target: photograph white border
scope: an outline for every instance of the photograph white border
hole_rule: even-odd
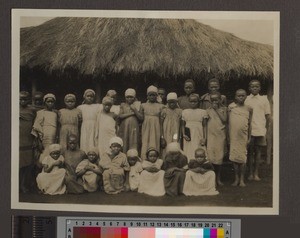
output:
[[[86,212],[121,213],[126,213],[181,214],[222,214],[263,215],[279,215],[279,112],[279,77],[280,17],[280,12],[275,12],[235,11],[147,11],[107,10],[58,10],[36,9],[12,9],[12,46],[11,51],[12,57],[11,74],[12,72],[11,90],[12,96],[11,129],[11,142],[12,146],[11,151],[11,209],[36,210],[67,211]],[[31,203],[19,202],[19,169],[19,159],[19,130],[19,93],[20,89],[19,80],[20,74],[19,70],[20,64],[20,21],[21,17],[103,17],[112,18],[116,17],[123,18],[158,18],[181,19],[195,19],[199,20],[203,19],[234,20],[271,20],[274,24],[274,76],[273,80],[274,84],[273,108],[274,121],[273,132],[274,136],[273,145],[273,182],[272,207],[268,208],[260,207],[251,208],[247,207],[230,207],[208,206],[210,207],[194,206],[174,207],[158,206],[98,205],[74,204],[60,204]]]

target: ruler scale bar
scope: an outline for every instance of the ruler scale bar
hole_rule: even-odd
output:
[[[211,219],[167,218],[149,218],[137,217],[133,218],[115,217],[36,217],[20,217],[16,216],[12,218],[13,238],[49,238],[62,237],[71,238],[157,238],[240,238],[240,229],[241,224],[239,219]]]

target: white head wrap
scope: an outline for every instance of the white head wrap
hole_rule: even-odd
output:
[[[46,94],[43,98],[44,103],[48,98],[51,98],[55,100],[56,102],[56,98],[54,94],[50,93]]]
[[[50,145],[49,146],[49,153],[56,151],[61,151],[61,146],[58,144],[52,144]]]
[[[116,143],[122,146],[123,148],[123,140],[119,137],[114,137],[110,139],[109,144],[110,146],[115,143]]]
[[[147,90],[147,94],[152,93],[156,93],[157,95],[158,91],[158,88],[152,85],[148,87]]]
[[[176,100],[177,102],[178,99],[177,94],[174,92],[170,92],[167,96],[167,101],[172,100]]]
[[[128,96],[136,97],[136,91],[134,89],[130,88],[128,88],[125,92],[125,97]]]

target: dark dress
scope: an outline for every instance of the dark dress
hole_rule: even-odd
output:
[[[78,149],[78,150],[73,151],[69,150],[64,151],[65,164],[66,173],[65,180],[66,188],[68,193],[77,194],[83,193],[84,191],[83,185],[81,179],[78,179],[76,173],[76,169],[79,163],[86,158],[86,155],[84,151]]]
[[[134,149],[139,150],[139,137],[140,133],[139,124],[138,118],[134,115],[133,115],[122,120],[119,128],[118,135],[118,136],[122,138],[123,142],[123,152],[125,153],[130,149]],[[120,115],[122,114],[126,114],[132,112],[130,105],[126,103],[122,103],[120,107]]]
[[[187,157],[180,152],[170,152],[166,154],[166,155],[163,167],[165,169],[164,182],[166,193],[167,195],[172,196],[176,196],[182,194],[185,177],[186,170],[182,168],[187,165]]]

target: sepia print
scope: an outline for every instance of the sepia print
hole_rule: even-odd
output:
[[[12,208],[48,210],[99,212],[184,214],[278,214],[279,194],[279,153],[278,149],[279,129],[279,12],[206,12],[144,11],[28,10],[13,9],[12,15]]]

